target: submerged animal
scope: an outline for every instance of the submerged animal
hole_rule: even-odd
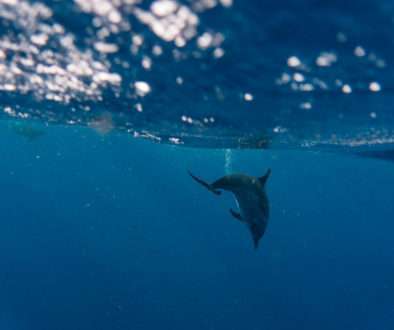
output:
[[[269,217],[269,203],[265,188],[266,183],[271,173],[271,169],[268,169],[265,175],[260,177],[254,177],[242,174],[235,174],[227,175],[210,184],[201,179],[190,172],[189,175],[197,182],[216,195],[220,195],[222,190],[232,192],[236,200],[239,210],[239,212],[230,209],[229,211],[234,218],[246,224],[250,231],[252,236],[255,248],[257,249],[261,238],[263,236],[266,229]]]
[[[24,122],[15,122],[11,124],[11,126],[12,130],[18,135],[22,136],[31,142],[36,140],[41,137],[45,134],[45,131],[37,127],[30,124],[28,124]]]

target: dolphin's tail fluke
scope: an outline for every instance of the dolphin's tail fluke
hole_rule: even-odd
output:
[[[250,224],[249,227],[249,229],[251,233],[254,245],[255,250],[257,250],[259,246],[259,242],[262,237],[264,234],[265,230],[265,226],[263,226],[256,224]]]
[[[206,182],[194,175],[189,171],[188,170],[189,175],[197,182],[213,193],[217,195],[220,195],[221,193],[219,190],[215,190],[212,186],[212,185]]]

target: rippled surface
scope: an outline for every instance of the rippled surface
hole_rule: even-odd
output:
[[[205,0],[185,1],[93,0],[49,1],[0,0],[0,94],[3,117],[71,125],[87,125],[102,133],[118,130],[124,131],[135,137],[145,137],[159,142],[197,146],[226,148],[241,147],[245,148],[334,146],[388,148],[394,143],[394,125],[392,103],[393,5],[386,1],[345,3],[338,1],[287,1],[274,4],[270,1]]]

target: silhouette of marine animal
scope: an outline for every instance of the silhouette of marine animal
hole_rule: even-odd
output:
[[[208,183],[193,174],[189,170],[189,175],[197,182],[216,195],[220,195],[222,190],[232,192],[238,205],[239,211],[236,211],[230,208],[230,212],[233,217],[246,225],[249,229],[252,236],[255,248],[257,249],[260,239],[264,234],[268,223],[269,215],[269,201],[265,189],[267,181],[272,171],[269,168],[264,176],[259,177],[255,177],[243,174],[231,174],[222,177],[212,183]]]

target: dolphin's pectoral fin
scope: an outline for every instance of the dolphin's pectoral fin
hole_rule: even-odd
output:
[[[213,188],[212,185],[207,183],[201,179],[192,174],[190,171],[188,171],[189,175],[197,182],[206,188],[213,193],[217,195],[219,195],[222,193],[218,190]]]
[[[264,187],[271,173],[271,169],[268,169],[265,175],[258,178],[262,186]]]
[[[232,216],[236,219],[240,221],[243,221],[243,219],[241,215],[239,215],[241,214],[237,212],[232,209],[229,210]]]

